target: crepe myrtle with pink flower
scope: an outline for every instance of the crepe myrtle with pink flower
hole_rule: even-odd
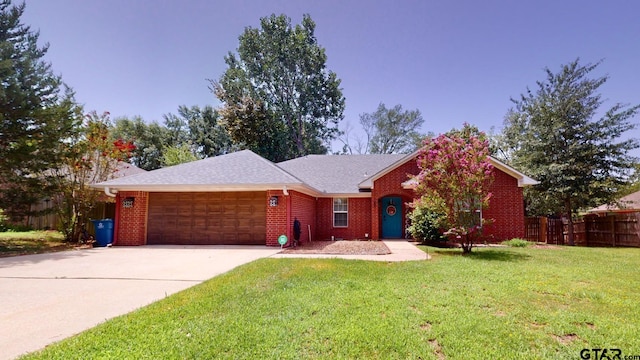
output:
[[[479,131],[473,126],[465,123],[463,129],[451,131],[433,138],[425,139],[417,157],[417,164],[420,171],[414,178],[416,198],[411,205],[414,209],[422,208],[442,215],[437,225],[449,240],[460,244],[464,253],[471,252],[475,239],[481,237],[483,226],[492,220],[481,218],[482,210],[488,207],[492,195],[489,189],[494,179],[493,166],[490,162],[489,143],[485,133]]]

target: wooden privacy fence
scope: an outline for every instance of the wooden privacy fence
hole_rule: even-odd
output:
[[[59,228],[59,216],[54,212],[53,212],[42,215],[26,217],[26,224],[32,228],[38,230],[54,230]],[[113,219],[115,216],[115,203],[110,203],[98,202],[89,215],[89,219],[100,219],[109,218]],[[50,210],[56,205],[54,201],[48,200],[44,200],[34,204],[31,208],[32,211],[37,211]],[[87,230],[90,234],[95,234],[92,223],[90,221],[86,226]]]
[[[627,247],[640,247],[640,212],[603,216],[585,216],[574,221],[574,245],[587,246],[614,247],[618,246]],[[561,245],[568,244],[568,222],[562,219],[550,219],[543,217],[528,217],[525,222],[527,240]]]
[[[562,219],[556,219],[544,217],[527,217],[525,220],[525,237],[527,240],[552,244],[563,244],[563,224]]]

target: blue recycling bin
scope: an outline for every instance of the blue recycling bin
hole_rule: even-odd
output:
[[[113,242],[113,219],[103,219],[101,220],[92,220],[94,227],[96,235],[95,239],[96,241],[95,245],[101,247],[107,246]]]

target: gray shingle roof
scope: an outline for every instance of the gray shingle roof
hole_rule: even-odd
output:
[[[370,188],[374,180],[415,155],[416,154],[336,155],[310,155],[275,164],[248,150],[238,152],[118,178],[92,185],[97,188],[111,188],[117,190],[162,191],[223,191],[262,190],[283,188],[300,189],[320,195],[358,194],[361,188]],[[492,158],[492,163],[501,170],[518,179],[518,186],[535,185],[536,181],[508,166]],[[134,172],[140,169],[128,169]]]
[[[358,193],[359,189],[358,184],[394,163],[407,156],[407,154],[378,154],[374,155],[310,155],[275,164],[278,166],[316,189],[329,194],[341,194]]]
[[[196,185],[266,185],[270,184],[301,185],[302,183],[299,179],[284,171],[271,162],[248,150],[238,152],[177,165],[123,177],[96,184],[98,187],[139,186],[164,186],[179,185],[183,186]]]
[[[629,211],[636,210],[640,209],[640,191],[638,191],[617,199],[615,204],[604,204],[587,211],[593,213],[615,211]]]
[[[119,162],[117,166],[117,169],[113,177],[115,178],[119,178],[136,174],[144,173],[148,172],[146,170],[139,168],[134,165],[124,162]]]

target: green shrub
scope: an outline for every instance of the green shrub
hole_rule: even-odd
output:
[[[33,230],[31,226],[18,224],[14,224],[10,222],[9,221],[9,217],[5,215],[3,210],[1,208],[0,211],[0,232],[20,232]]]
[[[506,245],[512,247],[527,247],[532,244],[528,241],[524,239],[516,238],[510,240],[502,242],[503,245]]]
[[[1,208],[0,210],[0,232],[8,231],[7,230],[7,221],[8,219],[6,215],[4,215],[4,212]]]
[[[32,226],[20,224],[8,224],[5,231],[10,232],[25,232],[32,231],[34,230]]]
[[[446,240],[440,229],[445,215],[434,211],[423,205],[418,205],[408,216],[411,223],[407,229],[414,239],[423,243],[430,241],[442,241]]]

